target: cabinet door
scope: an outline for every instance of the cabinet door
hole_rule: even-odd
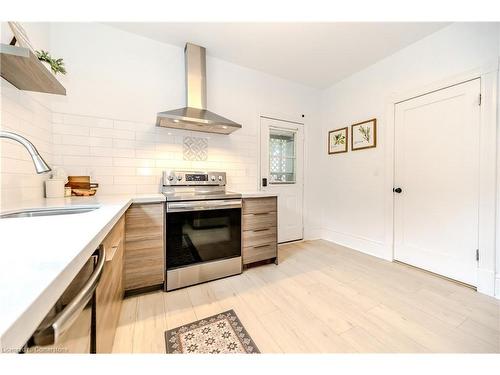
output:
[[[164,211],[164,204],[134,204],[126,211],[125,268],[125,290],[131,290],[159,285],[163,283],[164,279]]]
[[[122,217],[103,242],[106,253],[106,261],[101,279],[96,291],[96,353],[111,353],[115,334],[120,314],[121,306],[124,294],[123,271],[124,239],[124,235],[125,219]]]
[[[275,258],[277,259],[277,197],[267,197],[265,198],[249,198],[243,199],[242,220],[242,250],[243,264],[245,265],[264,260]]]

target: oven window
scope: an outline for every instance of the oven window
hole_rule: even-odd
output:
[[[170,213],[166,213],[166,230],[167,246],[166,251],[167,269],[171,269],[203,262],[235,257],[241,255],[241,209],[228,209]]]

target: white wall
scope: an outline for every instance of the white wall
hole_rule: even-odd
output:
[[[69,94],[65,97],[57,98],[51,103],[54,114],[54,163],[66,168],[70,174],[90,174],[100,185],[99,194],[159,192],[161,170],[172,168],[183,169],[220,169],[228,172],[228,188],[237,191],[257,190],[259,179],[259,114],[274,115],[293,120],[302,120],[301,114],[305,114],[306,134],[320,129],[316,119],[319,91],[210,57],[210,50],[207,51],[208,109],[242,124],[242,129],[228,136],[189,132],[155,127],[156,112],[185,106],[184,57],[182,48],[161,43],[104,25],[92,23],[56,23],[51,25],[50,51],[56,56],[64,57],[69,75],[61,80]],[[208,162],[192,162],[183,160],[182,141],[185,135],[209,138]],[[319,232],[318,205],[313,188],[306,189],[306,234]],[[311,165],[317,164],[313,156],[305,162]]]
[[[325,151],[323,155],[323,169],[326,174],[324,196],[328,196],[324,203],[322,216],[323,234],[325,238],[371,254],[385,258],[391,258],[392,250],[385,237],[386,226],[392,225],[392,222],[386,222],[385,188],[384,181],[387,172],[385,165],[386,147],[385,143],[386,113],[391,96],[422,87],[482,66],[485,62],[498,61],[499,53],[499,24],[477,23],[461,23],[451,25],[439,31],[325,90],[321,98],[323,138],[326,145],[328,130],[347,126],[353,123],[375,117],[377,118],[377,148],[328,156]]]
[[[2,129],[12,131],[27,137],[37,148],[46,161],[50,164],[52,156],[51,112],[48,107],[50,99],[45,95],[20,91],[2,78],[0,84],[0,125]],[[25,148],[14,141],[2,139],[0,143],[0,153],[1,161],[0,176],[1,180],[0,191],[0,207],[6,207],[22,202],[44,197],[44,186],[43,181],[48,178],[47,174],[37,176],[32,162]],[[48,49],[49,25],[42,23],[35,24],[27,23],[23,25],[36,49]],[[9,43],[12,37],[10,29],[4,21],[1,25],[1,43]]]

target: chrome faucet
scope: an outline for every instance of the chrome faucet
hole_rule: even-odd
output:
[[[36,170],[37,174],[46,173],[52,170],[51,169],[39,153],[34,145],[27,139],[22,136],[12,132],[0,130],[0,138],[4,138],[14,140],[18,142],[24,146],[28,151],[32,159]]]

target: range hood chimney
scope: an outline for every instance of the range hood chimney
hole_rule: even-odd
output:
[[[241,128],[241,125],[207,110],[206,79],[206,52],[205,48],[187,42],[184,50],[185,58],[186,90],[186,107],[158,113],[157,118],[156,125],[162,127],[173,128],[212,133],[229,134],[236,130]]]

